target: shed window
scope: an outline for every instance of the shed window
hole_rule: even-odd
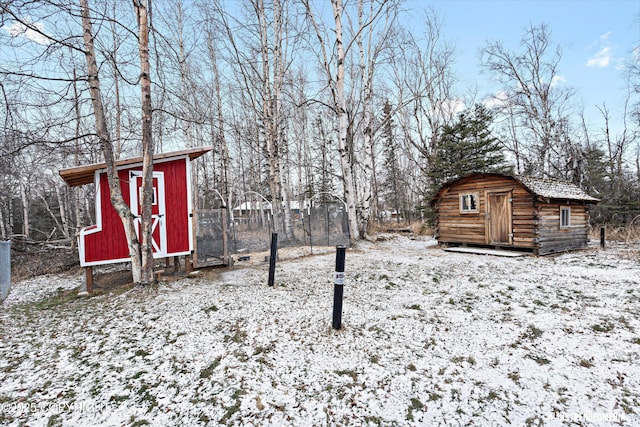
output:
[[[469,213],[478,212],[478,197],[477,193],[473,193],[469,194],[460,194],[460,212],[465,213]]]
[[[571,211],[570,207],[561,207],[560,210],[560,228],[568,228],[570,227],[570,223]]]
[[[157,188],[155,187],[153,187],[152,198],[152,204],[153,206],[157,205]],[[143,188],[141,187],[139,187],[138,191],[139,201],[140,205],[142,205],[143,197]]]

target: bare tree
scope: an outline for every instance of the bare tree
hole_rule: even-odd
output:
[[[307,17],[310,21],[318,40],[318,54],[331,96],[331,107],[337,117],[338,125],[338,148],[341,164],[343,189],[348,213],[350,237],[353,241],[359,238],[359,226],[356,208],[356,192],[353,171],[352,159],[350,155],[351,145],[348,140],[349,122],[345,89],[345,67],[346,55],[343,34],[343,25],[342,21],[344,10],[342,0],[331,0],[335,29],[333,33],[335,37],[331,38],[323,31],[309,0],[303,0],[307,13]]]
[[[142,146],[143,162],[142,171],[143,175],[142,180],[143,202],[140,228],[142,237],[141,252],[141,274],[140,283],[148,284],[153,282],[153,249],[152,240],[153,222],[152,215],[153,193],[153,158],[154,152],[152,119],[151,84],[151,76],[149,56],[149,34],[150,6],[151,0],[133,0],[134,9],[136,14],[138,26],[138,41],[141,71],[140,76],[142,121]],[[165,220],[161,217],[159,221]]]
[[[357,25],[354,29],[359,56],[358,66],[362,95],[362,131],[364,150],[363,173],[363,188],[358,218],[360,234],[362,238],[367,238],[372,208],[377,205],[373,202],[377,195],[374,191],[376,187],[376,172],[375,163],[376,151],[375,147],[376,135],[379,127],[374,120],[373,110],[376,73],[381,64],[383,52],[390,47],[397,16],[397,8],[395,2],[389,1],[379,3],[374,1],[368,1],[368,10],[365,10],[365,0],[358,0]]]
[[[292,2],[276,0],[267,8],[263,0],[248,0],[250,25],[243,22],[240,26],[237,20],[217,8],[229,43],[229,52],[233,59],[233,64],[239,72],[240,84],[245,92],[244,95],[259,121],[263,131],[264,145],[268,166],[269,186],[275,218],[274,227],[279,228],[279,216],[284,219],[285,240],[294,240],[292,216],[290,205],[290,187],[288,179],[289,174],[285,160],[287,149],[285,134],[285,120],[282,103],[286,73],[291,64],[294,35],[288,12]]]
[[[141,68],[140,79],[142,105],[143,191],[142,214],[140,224],[142,240],[141,246],[134,222],[135,218],[123,197],[115,161],[115,155],[104,108],[94,44],[94,36],[88,0],[80,0],[82,16],[83,35],[88,74],[88,80],[92,100],[97,133],[104,157],[107,172],[112,205],[122,221],[130,252],[133,279],[135,283],[147,284],[153,282],[153,259],[151,237],[152,176],[153,145],[151,131],[151,90],[149,56],[148,6],[147,1],[133,1],[139,30],[138,38]]]
[[[431,160],[438,147],[438,141],[444,127],[455,119],[460,102],[456,97],[453,90],[456,79],[453,68],[455,47],[443,37],[443,23],[434,10],[426,10],[424,17],[424,33],[419,37],[404,31],[399,32],[397,46],[393,54],[393,86],[392,95],[396,111],[392,115],[396,116],[399,129],[403,135],[403,154],[414,167],[410,168],[420,174],[414,189],[421,198],[428,197],[432,189],[432,183],[429,178]]]
[[[551,31],[546,24],[527,27],[521,42],[522,52],[511,52],[499,41],[490,42],[482,50],[482,66],[497,77],[504,84],[502,100],[506,109],[517,118],[517,128],[521,143],[513,145],[521,149],[528,149],[530,156],[517,155],[523,158],[528,157],[534,162],[527,168],[529,172],[552,176],[563,167],[553,163],[556,156],[554,151],[561,145],[567,129],[562,125],[567,123],[569,102],[575,91],[569,87],[562,85],[559,70],[562,53],[560,46],[554,48],[551,44]],[[524,141],[531,141],[524,147]]]

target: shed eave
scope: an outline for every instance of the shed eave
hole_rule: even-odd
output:
[[[58,173],[68,186],[73,187],[94,183],[95,172],[106,167],[106,163],[102,162],[93,164],[63,169]],[[189,156],[190,160],[193,160],[212,150],[213,146],[200,147],[165,153],[159,153],[154,155],[154,162],[160,160]],[[120,167],[143,162],[143,157],[136,157],[134,158],[122,159],[116,161],[116,167]]]

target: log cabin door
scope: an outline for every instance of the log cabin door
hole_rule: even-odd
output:
[[[165,214],[166,214],[164,177],[164,172],[153,172],[153,191],[152,214],[152,244],[154,257],[161,257],[166,256],[167,250],[167,235]],[[142,171],[130,171],[130,204],[132,212],[134,216],[134,224],[137,231],[140,242],[142,242],[141,234],[142,190]]]
[[[487,243],[494,244],[512,244],[512,212],[511,208],[512,192],[501,192],[497,193],[487,193],[488,213],[488,230]]]

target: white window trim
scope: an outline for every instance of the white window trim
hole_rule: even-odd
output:
[[[567,207],[561,206],[560,209],[560,229],[567,229],[571,227],[571,207]],[[567,210],[567,222],[565,225],[563,222],[563,212]]]
[[[463,193],[459,195],[459,209],[460,213],[464,214],[471,213],[478,213],[479,211],[479,198],[478,193]],[[474,198],[475,200],[475,209],[464,209],[463,206],[463,199],[470,196]],[[470,202],[466,205],[470,206]]]

